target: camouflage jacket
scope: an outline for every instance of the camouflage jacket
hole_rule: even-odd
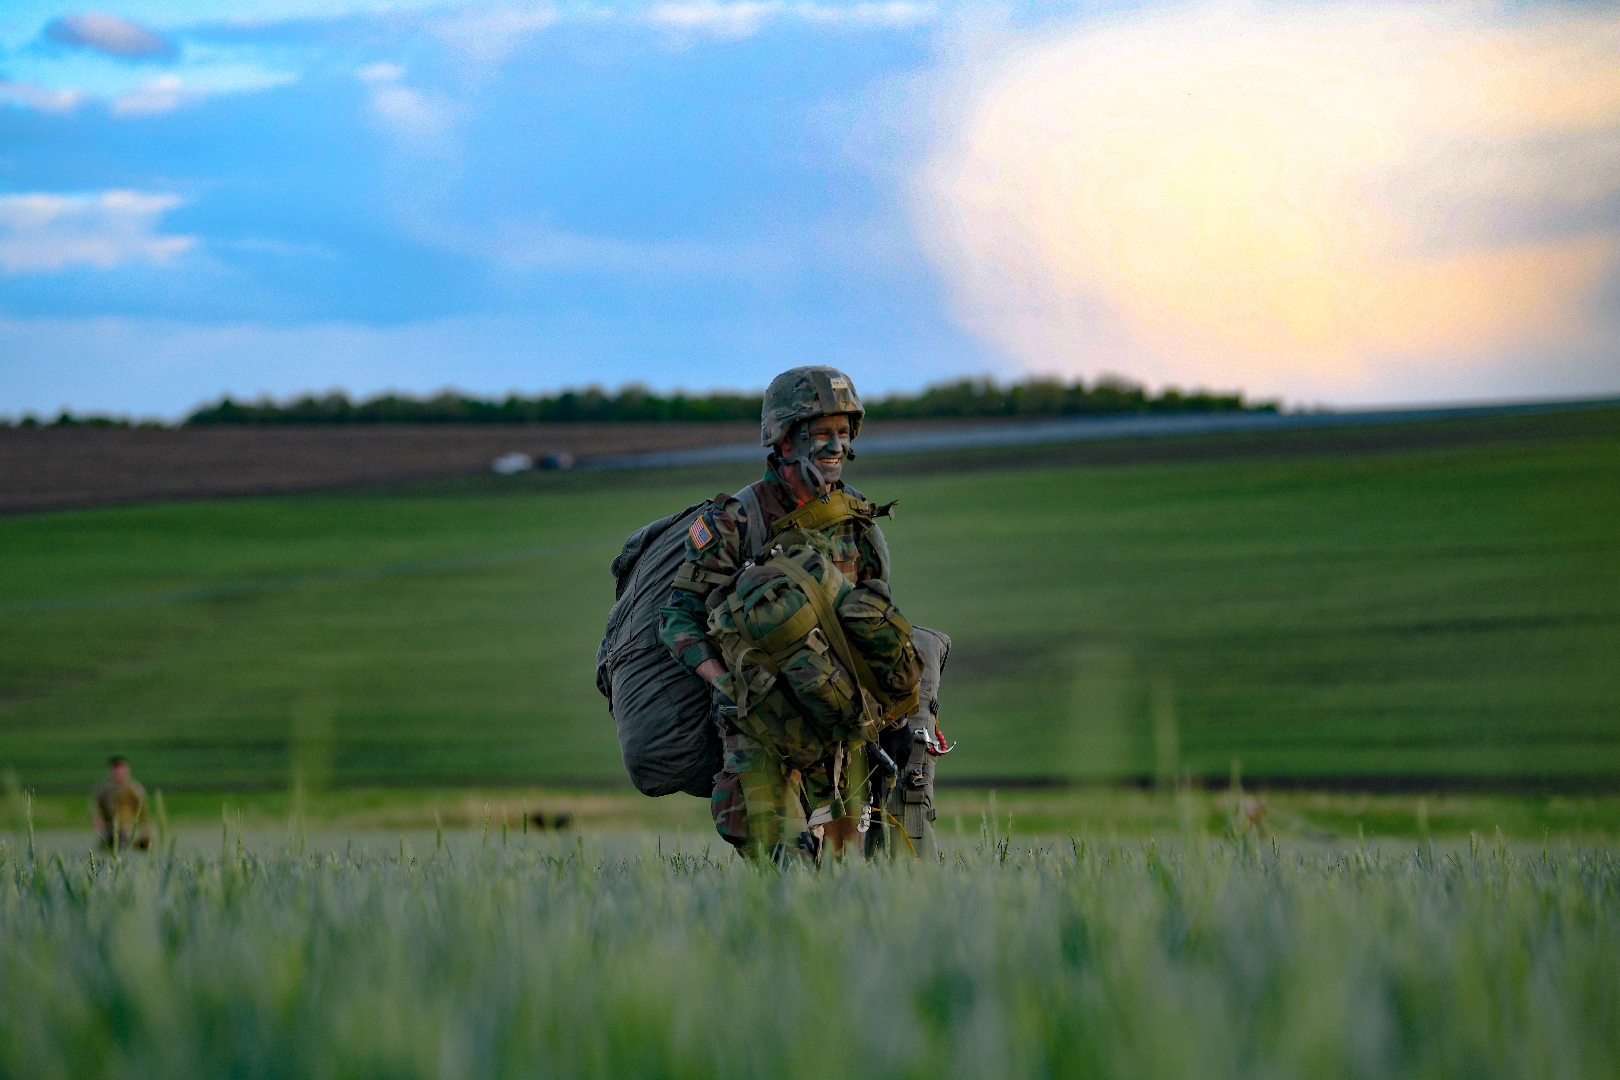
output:
[[[144,787],[133,779],[121,785],[109,778],[101,783],[92,793],[92,808],[101,821],[125,829],[144,823],[147,817],[146,794]]]
[[[716,507],[699,516],[686,537],[686,561],[676,575],[701,582],[706,575],[691,573],[695,570],[719,577],[732,577],[743,567],[747,529],[767,527],[799,506],[796,497],[774,469],[768,468],[763,479],[754,485],[766,521],[749,523],[744,505],[734,496],[716,496]],[[707,659],[720,659],[720,652],[707,637],[708,611],[703,592],[676,587],[661,612],[658,637],[687,669],[694,670]],[[847,520],[815,534],[817,544],[852,584],[875,578],[887,581],[888,572],[887,548],[875,523]],[[862,498],[859,492],[840,483],[836,485],[855,498]]]

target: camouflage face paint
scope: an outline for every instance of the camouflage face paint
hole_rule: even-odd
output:
[[[794,435],[794,444],[797,454],[794,460],[799,466],[807,482],[818,495],[823,493],[834,483],[841,479],[841,473],[844,462],[853,456],[851,440],[847,429],[840,431],[835,429],[812,432],[812,423],[800,424]]]

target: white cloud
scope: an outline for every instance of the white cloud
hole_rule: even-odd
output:
[[[724,39],[744,38],[755,34],[769,21],[792,20],[821,25],[854,28],[904,28],[931,21],[937,10],[932,3],[891,2],[838,5],[787,2],[783,0],[677,0],[653,5],[646,17],[650,25],[674,32],[688,34],[703,34]]]
[[[434,29],[440,38],[476,65],[492,68],[503,63],[526,38],[556,23],[559,17],[555,9],[548,6],[464,11],[437,23]]]
[[[120,118],[141,118],[164,115],[212,97],[257,92],[289,84],[297,79],[296,75],[244,66],[223,66],[191,72],[184,77],[173,72],[150,80],[133,90],[114,97],[109,104],[109,111]]]
[[[155,32],[129,20],[106,14],[88,13],[60,17],[48,24],[43,32],[46,39],[57,44],[90,49],[123,59],[169,59],[177,54],[175,46]]]
[[[402,141],[420,147],[425,147],[447,133],[450,127],[451,118],[448,106],[437,98],[404,86],[390,85],[376,88],[371,95],[371,109],[378,122]]]
[[[697,2],[657,4],[649,11],[648,20],[652,25],[676,31],[701,32],[724,38],[740,38],[756,33],[764,21],[780,12],[785,5],[777,2],[752,2],[745,0],[729,3],[699,1]]]
[[[398,65],[386,62],[377,62],[362,68],[356,73],[361,82],[372,85],[396,82],[403,77],[406,69]]]
[[[806,22],[857,28],[906,28],[930,22],[937,16],[937,7],[931,3],[916,3],[894,0],[894,2],[877,2],[842,5],[795,4],[789,6],[788,15]]]
[[[0,266],[9,275],[59,271],[71,266],[87,265],[108,269],[133,261],[165,263],[196,246],[196,238],[188,235],[166,235],[156,232],[160,216],[184,203],[178,196],[112,190],[90,195],[39,193],[0,195]]]
[[[0,76],[0,103],[8,103],[41,112],[58,113],[71,111],[84,102],[85,94],[71,90],[53,90],[28,82],[10,80]]]
[[[369,87],[368,107],[375,123],[391,135],[405,148],[424,153],[444,149],[444,139],[451,131],[453,116],[451,105],[443,98],[403,85],[405,68],[391,63],[375,63],[360,70],[356,76]]]
[[[1614,325],[1595,299],[1620,262],[1613,201],[1620,189],[1620,17],[1547,13],[1510,21],[1475,9],[1335,5],[1263,15],[1246,8],[1209,9],[1050,33],[1003,45],[990,60],[956,74],[970,89],[951,108],[917,186],[917,227],[955,292],[962,321],[1027,368],[1087,375],[1119,370],[1153,382],[1200,383],[1317,397],[1376,394],[1414,366],[1443,381],[1514,355],[1603,356]]]
[[[198,99],[204,95],[185,86],[178,75],[169,74],[150,81],[135,90],[119,96],[110,103],[110,110],[114,115],[124,117],[135,117],[159,115],[170,112],[184,104]]]

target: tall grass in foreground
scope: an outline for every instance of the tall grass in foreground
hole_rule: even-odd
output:
[[[11,845],[0,863],[0,1076],[47,1077],[1049,1077],[1620,1076],[1620,861],[1610,852],[1513,853],[1501,847],[1324,856],[1244,843],[1069,845],[1017,850],[991,840],[938,866],[849,864],[816,873],[763,871],[693,856],[596,857],[584,845],[514,839],[432,856],[223,852],[210,858],[37,859]]]

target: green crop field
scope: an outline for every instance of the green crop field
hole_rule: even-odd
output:
[[[0,1076],[48,1080],[88,1077],[481,1077],[881,1077],[1404,1078],[1611,1077],[1620,1073],[1620,870],[1613,852],[1472,842],[1466,847],[1296,849],[1253,840],[1118,843],[1082,838],[1037,847],[1016,845],[990,832],[935,865],[833,864],[820,873],[778,872],[653,845],[615,855],[587,843],[513,834],[356,852],[291,842],[256,851],[227,832],[212,855],[38,857],[21,842],[0,846]]]
[[[942,767],[945,778],[1226,776],[1236,758],[1249,776],[1620,778],[1620,410],[1409,427],[1389,435],[1243,436],[856,462],[850,479],[876,498],[902,500],[891,526],[896,597],[914,621],[946,630],[957,642],[945,681],[943,727],[962,747]],[[279,788],[297,773],[308,786],[603,783],[622,777],[611,722],[593,684],[592,660],[612,591],[606,566],[631,528],[753,476],[739,469],[490,478],[357,493],[174,503],[0,517],[0,765],[24,788],[83,790],[113,750],[131,755],[141,779],[172,791]]]

